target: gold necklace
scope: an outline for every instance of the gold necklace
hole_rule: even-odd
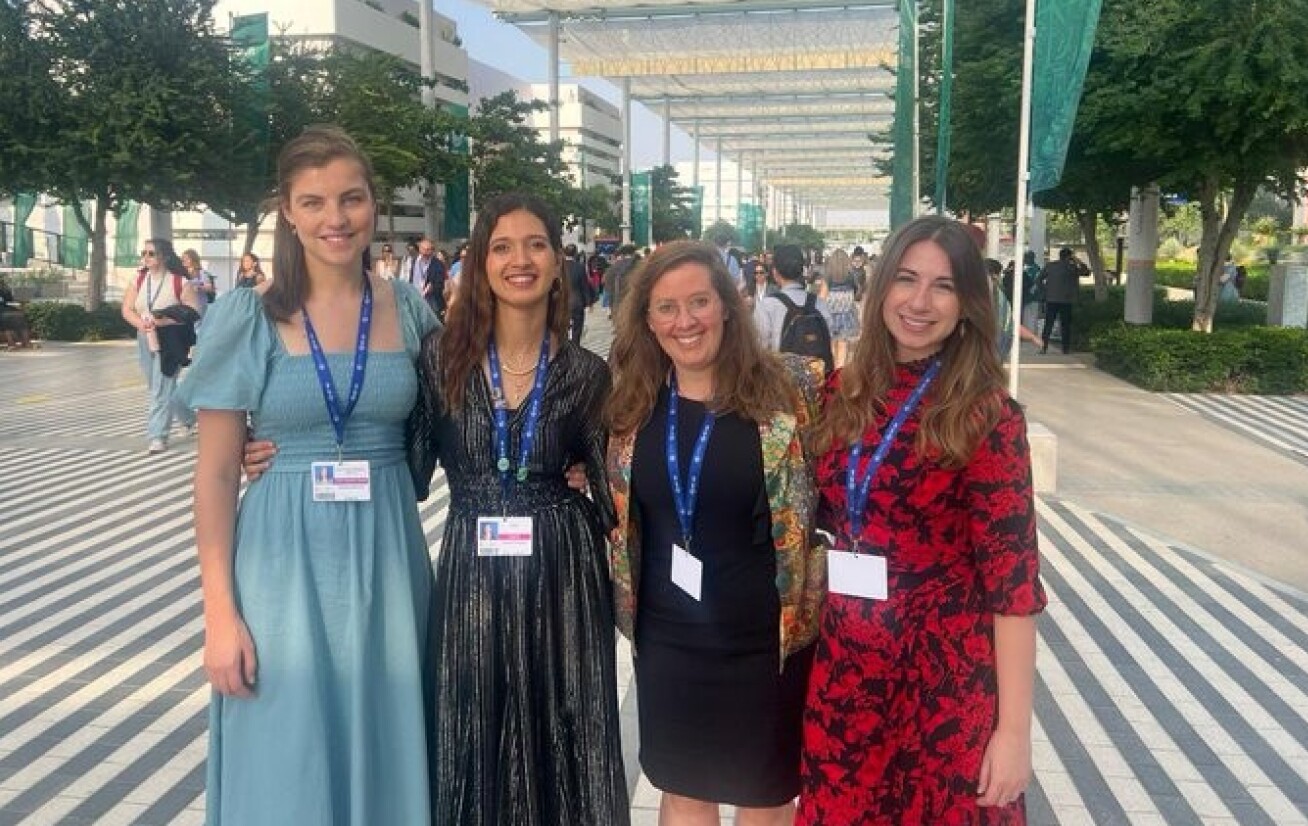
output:
[[[501,370],[507,375],[520,377],[530,375],[536,371],[537,366],[533,364],[525,369],[516,369],[510,366],[506,360],[501,363]]]

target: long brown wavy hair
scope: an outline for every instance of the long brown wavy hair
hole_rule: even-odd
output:
[[[962,223],[939,216],[923,216],[903,226],[887,239],[884,250],[868,285],[862,318],[862,332],[849,363],[841,371],[840,390],[830,398],[816,433],[817,446],[824,448],[859,440],[886,405],[886,397],[896,377],[895,342],[883,319],[883,305],[907,249],[920,242],[936,243],[948,257],[962,316],[938,353],[943,365],[923,402],[916,448],[919,455],[934,457],[942,466],[956,468],[966,464],[983,438],[997,423],[1005,393],[1005,379],[996,344],[996,313],[981,253]]]
[[[648,324],[651,291],[665,273],[687,264],[701,265],[710,272],[710,281],[724,308],[723,336],[715,364],[714,396],[709,405],[718,414],[733,413],[758,423],[766,420],[779,411],[793,408],[795,403],[789,380],[777,357],[763,348],[752,319],[717,249],[706,242],[676,241],[661,246],[635,269],[623,291],[610,358],[614,384],[605,415],[614,435],[630,434],[648,421],[672,364]]]
[[[553,337],[560,342],[566,341],[569,321],[567,280],[562,271],[563,248],[560,221],[540,198],[524,193],[505,193],[489,200],[480,210],[464,256],[457,287],[457,297],[447,314],[445,329],[441,336],[439,346],[442,385],[449,408],[456,411],[462,408],[469,376],[479,368],[487,352],[489,339],[493,331],[496,298],[490,287],[485,267],[491,238],[499,219],[518,210],[526,211],[542,221],[555,257],[555,281],[550,293],[546,325]]]
[[[277,159],[277,203],[273,258],[274,278],[262,296],[263,306],[269,315],[277,321],[286,322],[302,308],[308,293],[308,276],[304,248],[285,214],[285,208],[289,207],[292,181],[303,170],[321,168],[338,159],[353,160],[359,164],[374,206],[374,225],[375,221],[376,186],[370,161],[350,135],[338,127],[323,125],[308,126],[301,134],[286,144]],[[362,257],[359,264],[359,272],[365,276]],[[259,260],[254,256],[257,271]],[[368,230],[371,239],[372,226]]]

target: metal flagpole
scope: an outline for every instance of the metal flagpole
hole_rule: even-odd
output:
[[[1023,266],[1026,237],[1025,224],[1028,198],[1030,141],[1030,115],[1032,91],[1033,62],[1036,31],[1035,25],[1037,0],[1026,0],[1024,48],[1021,105],[1019,128],[1019,148],[1014,257],[1013,299],[1011,303],[1013,332],[1009,356],[1009,393],[1015,400],[1018,395],[1020,359],[1020,329],[1024,274]]]

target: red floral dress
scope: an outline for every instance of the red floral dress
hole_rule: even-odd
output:
[[[888,556],[889,599],[876,601],[830,594],[824,611],[805,715],[801,799],[796,823],[808,826],[886,826],[1026,823],[1023,799],[1003,808],[978,807],[976,787],[983,755],[994,727],[997,705],[993,642],[993,615],[1035,615],[1047,601],[1039,581],[1035,516],[1024,416],[1016,403],[1006,398],[999,421],[965,468],[950,470],[918,457],[914,449],[920,410],[907,419],[873,482],[864,517],[862,548]],[[826,452],[818,461],[819,524],[848,544],[845,483],[847,447]],[[885,411],[865,435],[865,444],[872,446],[924,372],[926,361],[901,365]],[[829,395],[839,383],[838,373],[828,388]]]

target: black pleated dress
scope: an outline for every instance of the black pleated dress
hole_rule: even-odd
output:
[[[596,356],[564,341],[551,363],[527,481],[511,484],[508,502],[501,501],[489,383],[480,369],[471,376],[463,411],[448,415],[433,378],[439,375],[435,336],[426,339],[419,368],[424,398],[411,420],[411,461],[420,495],[427,489],[436,460],[443,466],[451,495],[441,549],[435,565],[429,736],[433,826],[561,826],[629,823],[629,805],[619,737],[614,621],[603,533],[615,520],[603,473],[606,434],[599,415],[610,385],[608,367]],[[477,557],[476,517],[498,515],[533,517],[533,551],[530,557]],[[593,501],[565,486],[563,468],[576,461],[585,461],[595,494]],[[526,404],[510,414],[510,456],[516,464],[526,413]]]
[[[691,551],[703,564],[701,600],[697,602],[671,581],[671,544],[682,542],[665,459],[668,390],[665,386],[650,420],[637,435],[632,472],[632,494],[641,524],[641,566],[636,629],[636,673],[642,767],[655,788],[683,796],[740,806],[767,807],[785,804],[798,794],[802,710],[811,649],[789,657],[784,672],[779,667],[780,601],[775,581],[776,567],[757,424],[732,415],[720,418],[715,424],[705,457]],[[706,410],[704,404],[679,398],[678,459],[685,474]]]

